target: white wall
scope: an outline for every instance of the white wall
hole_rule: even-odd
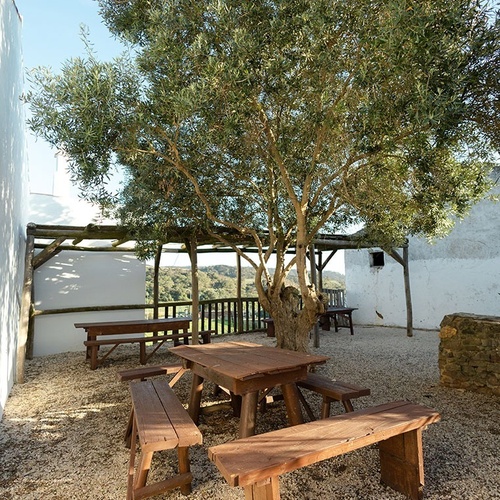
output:
[[[25,241],[27,187],[26,178],[24,120],[20,98],[23,88],[21,38],[22,23],[13,0],[0,0],[0,165],[0,350],[0,420],[9,393],[14,382],[21,293],[22,287]]]
[[[35,306],[36,310],[43,310],[74,307],[137,304],[144,304],[145,264],[129,253],[63,251],[44,264],[36,271],[34,276]],[[84,322],[144,318],[144,310],[133,310],[129,311],[111,311],[45,315],[35,317],[34,356],[71,351],[84,351],[83,342],[86,338],[84,330],[75,328],[73,323]]]
[[[500,204],[485,200],[473,208],[469,217],[458,223],[449,236],[430,246],[425,239],[411,238],[409,244],[409,258],[410,280],[415,328],[437,329],[444,315],[457,312],[465,312],[489,315],[500,315]],[[360,308],[352,315],[356,323],[406,327],[406,307],[402,266],[385,253],[385,265],[381,268],[369,268],[369,250],[346,250],[346,273],[347,305]]]

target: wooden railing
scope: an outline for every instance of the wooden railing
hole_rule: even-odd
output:
[[[262,330],[266,327],[262,321],[267,315],[259,302],[257,298],[243,298],[239,301],[233,297],[226,299],[204,300],[199,301],[199,309],[198,314],[200,330],[215,330],[216,334],[237,333],[243,333]],[[178,317],[189,316],[193,317],[191,300],[183,302],[172,302],[159,304],[158,317]],[[237,317],[240,317],[240,325]],[[241,307],[241,315],[239,313]]]
[[[265,324],[261,321],[269,316],[261,306],[257,298],[241,298],[241,325],[238,324],[239,309],[238,300],[233,298],[226,299],[204,300],[199,302],[199,330],[215,330],[216,334],[253,332],[265,329]],[[167,317],[192,316],[191,301],[177,302],[164,303],[159,305],[159,317]],[[345,306],[345,291],[336,289],[324,289],[322,293],[328,296],[328,306],[337,305]]]

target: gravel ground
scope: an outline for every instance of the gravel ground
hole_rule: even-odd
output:
[[[104,367],[91,371],[85,361],[83,352],[61,354],[36,358],[26,363],[26,384],[15,386],[7,402],[0,428],[0,499],[104,499],[125,499],[127,470],[129,454],[122,439],[131,405],[127,385],[117,381],[117,371],[138,366],[138,346],[121,346]],[[332,357],[328,363],[318,368],[318,373],[371,387],[371,396],[354,401],[356,409],[402,398],[429,406],[441,412],[443,420],[424,431],[425,499],[500,499],[500,402],[498,397],[445,388],[439,385],[438,354],[439,339],[436,331],[416,331],[413,338],[408,338],[403,329],[356,327],[354,337],[345,329],[321,333],[321,347],[310,351]],[[349,499],[401,499],[401,495],[379,483],[378,453],[375,447],[369,447],[283,475],[280,480],[282,500]],[[244,499],[243,489],[229,487],[207,456],[207,448],[237,437],[238,421],[229,411],[218,411],[201,417],[200,425],[205,444],[191,448],[191,466],[194,478],[191,499]],[[283,403],[270,404],[266,413],[258,415],[257,433],[284,426],[286,417]],[[170,475],[176,466],[175,453],[168,451],[157,454],[150,476],[152,480]],[[182,403],[188,401],[190,375],[186,374],[174,388]],[[267,338],[264,333],[240,335],[238,339],[273,345],[274,339]],[[153,356],[152,364],[176,361],[175,356],[165,350]],[[210,405],[216,398],[211,390],[205,390],[203,404]],[[157,498],[172,499],[186,498],[175,490]],[[307,400],[319,410],[320,399],[311,393]],[[332,413],[342,413],[341,405],[332,405]]]

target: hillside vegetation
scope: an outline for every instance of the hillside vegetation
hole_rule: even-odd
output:
[[[200,300],[206,300],[237,297],[236,285],[237,271],[235,266],[217,265],[199,268],[199,286]],[[191,272],[189,267],[161,267],[159,273],[159,302],[182,301],[191,300]],[[254,282],[254,272],[252,267],[242,267],[242,297],[256,297],[257,293]],[[345,276],[340,273],[329,271],[323,271],[323,288],[334,289],[345,288]],[[150,304],[153,300],[153,279],[154,269],[151,265],[146,267],[146,301]],[[295,271],[291,271],[288,280],[289,284],[297,284],[298,282]]]

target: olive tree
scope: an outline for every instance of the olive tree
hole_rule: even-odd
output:
[[[100,62],[91,50],[86,58],[68,60],[57,76],[41,67],[31,74],[32,87],[26,98],[32,110],[31,128],[68,155],[74,180],[86,197],[117,213],[122,221],[135,229],[146,250],[151,241],[166,241],[168,228],[175,223],[202,230],[232,247],[255,268],[259,300],[275,320],[277,343],[282,347],[307,351],[308,332],[325,305],[308,277],[307,251],[319,231],[338,231],[355,222],[364,224],[368,236],[382,244],[400,244],[409,234],[442,235],[450,229],[453,216],[464,216],[471,205],[485,194],[498,140],[498,23],[486,2],[466,0],[263,0],[251,1],[197,0],[99,0],[101,14],[110,31],[128,45],[128,54],[111,62]],[[105,180],[114,167],[124,171],[123,190],[112,195]],[[224,230],[252,239],[258,253],[248,255],[235,239],[224,237]],[[300,289],[286,287],[286,275],[296,266]],[[276,256],[274,274],[269,271],[270,256]],[[295,251],[291,260],[285,257],[289,249]]]

